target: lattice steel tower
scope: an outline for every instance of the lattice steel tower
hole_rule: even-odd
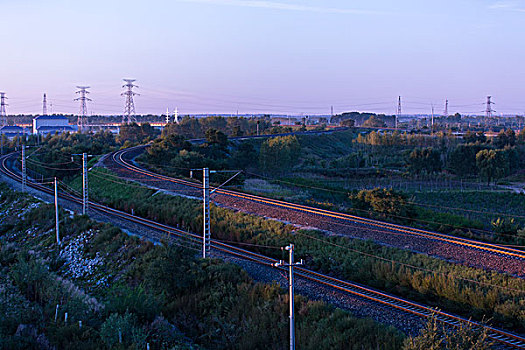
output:
[[[445,102],[444,116],[447,117],[449,116],[448,107],[448,102],[449,104],[448,98]]]
[[[80,110],[79,115],[77,121],[78,126],[78,130],[79,132],[83,132],[86,127],[88,126],[87,119],[87,101],[93,101],[86,96],[90,92],[86,90],[90,87],[88,86],[77,86],[78,90],[79,89],[76,93],[80,95],[81,96],[73,100],[78,101],[80,101]]]
[[[47,115],[47,102],[46,93],[44,93],[43,96],[43,104],[42,115]]]
[[[0,126],[6,126],[7,124],[7,117],[6,108],[7,104],[5,101],[7,98],[4,92],[0,92]]]
[[[398,103],[397,112],[395,120],[395,127],[397,130],[398,124],[398,120],[400,117],[402,113],[401,96],[399,96],[398,99]]]
[[[127,83],[121,87],[126,88],[125,92],[121,93],[121,96],[125,96],[126,98],[124,113],[122,120],[122,124],[136,122],[135,113],[135,109],[133,97],[140,94],[133,92],[133,88],[138,87],[137,85],[134,85],[135,79],[122,79]]]
[[[487,96],[486,109],[485,114],[486,112],[486,117],[487,119],[492,117],[493,116],[493,112],[495,112],[495,110],[493,110],[491,105],[496,103],[491,101],[491,96]]]

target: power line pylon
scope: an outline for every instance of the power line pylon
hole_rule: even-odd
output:
[[[432,104],[431,122],[431,135],[433,135],[434,131],[434,105]]]
[[[496,104],[495,103],[491,101],[491,96],[487,96],[486,108],[485,113],[485,125],[486,127],[488,122],[493,115],[493,112],[497,112],[496,111],[492,109],[492,104]]]
[[[80,101],[80,109],[79,116],[77,122],[78,126],[78,130],[79,132],[83,132],[85,127],[86,128],[88,124],[87,121],[87,101],[93,101],[87,97],[86,96],[90,92],[86,90],[90,87],[88,86],[76,86],[79,90],[75,93],[80,94],[79,98],[74,99],[74,101]]]
[[[401,96],[399,96],[398,99],[398,103],[397,112],[395,120],[395,127],[397,130],[398,126],[398,121],[402,113]]]
[[[166,111],[166,113],[165,124],[169,124],[170,123],[170,119],[169,106]]]
[[[122,120],[122,124],[136,122],[135,113],[135,109],[133,97],[140,94],[133,92],[133,88],[138,87],[138,86],[132,83],[135,82],[135,79],[123,79],[126,83],[122,87],[127,89],[125,92],[121,93],[121,96],[125,96],[126,98],[124,113]]]
[[[448,112],[449,114],[448,109],[448,102],[449,102],[447,98],[445,102],[444,117],[448,117],[449,116]]]
[[[0,92],[0,126],[6,126],[7,124],[7,117],[6,108],[7,104],[5,101],[7,98],[4,92]]]
[[[42,115],[46,116],[47,114],[47,102],[46,93],[44,93],[43,96],[43,104]]]

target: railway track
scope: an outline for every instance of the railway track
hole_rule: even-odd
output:
[[[240,192],[223,189],[217,189],[216,193],[231,197],[238,199],[242,199],[264,204],[321,216],[369,226],[374,228],[383,229],[446,243],[483,251],[502,256],[509,257],[525,261],[525,252],[521,250],[494,244],[433,232],[361,217],[353,215],[326,210],[264,197]],[[125,155],[130,152],[147,146],[138,146],[131,148],[118,151],[112,154],[113,161],[128,170],[142,175],[191,187],[197,189],[202,189],[201,184],[185,180],[173,178],[155,173],[144,169],[130,163],[125,159]]]
[[[519,335],[473,321],[465,318],[441,311],[358,284],[342,280],[301,267],[295,267],[296,276],[330,288],[380,304],[386,307],[395,309],[401,312],[424,318],[429,318],[434,314],[438,321],[451,327],[458,327],[463,324],[468,324],[477,329],[486,329],[488,336],[498,349],[525,349],[525,338]],[[136,216],[90,201],[90,208],[97,211],[156,230],[167,233],[171,236],[183,239],[190,244],[200,245],[202,241],[201,236]],[[259,264],[272,267],[278,260],[212,239],[211,244],[212,249],[223,253]],[[0,172],[17,182],[21,182],[21,176],[7,167],[7,160],[15,154],[0,157]],[[27,186],[46,193],[53,195],[54,191],[49,188],[37,183],[28,181]],[[61,192],[59,197],[77,204],[82,204],[82,199],[67,193]],[[281,268],[284,272],[287,269]]]

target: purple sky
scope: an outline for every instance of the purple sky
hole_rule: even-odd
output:
[[[328,114],[332,104],[336,113],[353,110],[395,113],[398,94],[403,96],[404,113],[429,113],[433,103],[441,114],[446,97],[450,100],[450,112],[481,113],[487,95],[492,95],[497,113],[524,114],[525,52],[525,1],[469,0],[416,1],[356,0],[295,0],[171,0],[129,1],[2,0],[0,75],[0,91],[5,91],[9,99],[8,114],[41,113],[42,94],[46,92],[54,113],[78,113],[78,103],[74,102],[76,85],[89,85],[93,102],[88,105],[89,112],[96,114],[119,114],[123,112],[122,78],[135,78],[140,87],[135,101],[137,113],[165,113],[166,108],[178,108],[181,113],[259,113]]]

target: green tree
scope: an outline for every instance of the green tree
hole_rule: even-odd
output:
[[[208,129],[205,134],[206,140],[208,143],[213,144],[217,144],[222,147],[226,147],[228,143],[228,139],[226,135],[222,132],[218,130],[214,129]]]
[[[438,151],[430,147],[429,148],[417,149],[413,150],[410,154],[408,160],[408,167],[410,172],[418,174],[422,172],[433,173],[441,171],[442,165],[440,155]]]
[[[415,216],[415,212],[411,204],[409,204],[407,199],[405,196],[390,189],[380,188],[376,188],[372,190],[362,190],[357,193],[357,195],[351,195],[350,198],[353,202],[355,208],[363,210],[371,211],[378,214],[381,217],[408,218]]]
[[[487,184],[494,180],[503,176],[508,165],[505,157],[503,151],[485,149],[480,151],[476,155],[476,164],[479,170],[481,177],[487,180]]]
[[[289,136],[275,137],[266,140],[261,146],[259,157],[259,163],[262,169],[268,172],[275,172],[284,171],[291,168],[294,164],[293,160],[298,158],[301,148],[297,138],[294,134]]]
[[[525,144],[525,128],[523,128],[519,133],[517,137],[517,142],[520,144]]]
[[[483,149],[485,149],[485,147],[478,144],[461,144],[454,148],[449,155],[447,162],[447,166],[454,174],[462,176],[472,175],[476,175],[478,172],[478,168],[476,164],[476,154]]]
[[[385,122],[374,115],[371,116],[371,117],[364,122],[362,126],[365,127],[381,128],[386,126]]]
[[[121,126],[117,140],[119,143],[123,143],[127,140],[133,144],[145,143],[157,137],[161,132],[155,129],[148,123],[144,123],[140,125],[136,123],[131,123],[129,124],[125,124]]]
[[[342,120],[340,123],[341,126],[350,127],[354,127],[355,123],[356,122],[352,119],[344,119],[346,120]]]

